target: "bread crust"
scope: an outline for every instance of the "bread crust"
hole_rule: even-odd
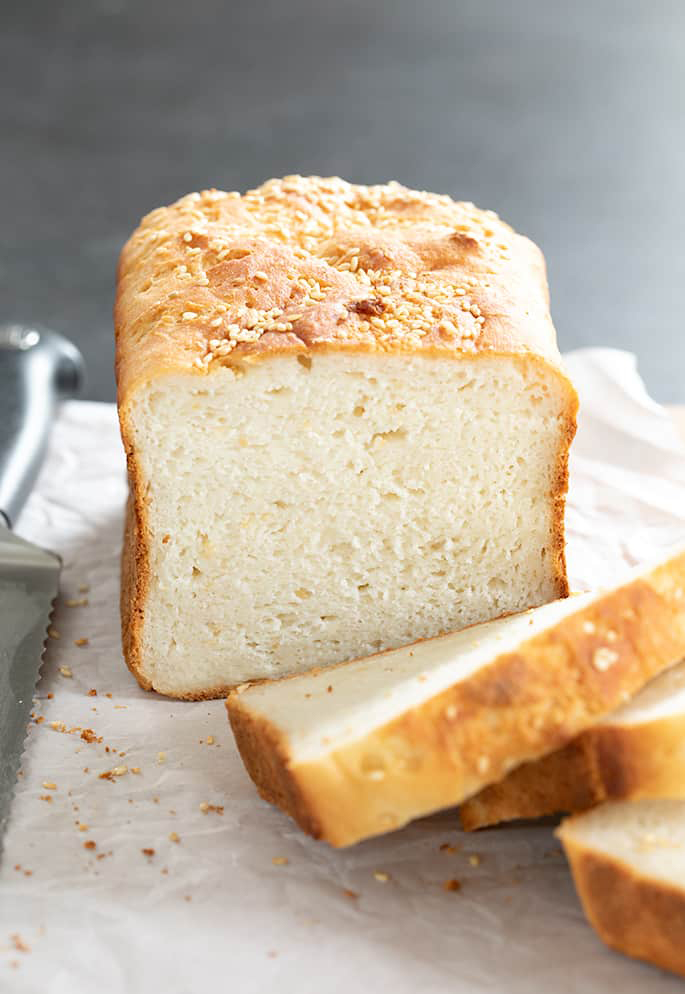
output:
[[[487,784],[499,780],[513,765],[562,747],[685,653],[685,608],[681,585],[685,583],[685,551],[666,563],[623,586],[523,644],[517,652],[504,654],[475,674],[356,741],[329,752],[317,760],[297,762],[281,729],[250,708],[249,697],[235,692],[226,700],[229,717],[243,761],[263,797],[287,811],[304,830],[339,847],[399,827],[412,819],[457,804]],[[607,645],[606,633],[613,632],[611,667],[597,668],[597,652]],[[369,758],[384,771],[381,780],[363,775]],[[283,790],[285,781],[296,784],[296,790]]]
[[[225,366],[243,369],[276,356],[333,353],[417,355],[430,359],[500,357],[537,366],[542,377],[555,377],[565,395],[561,439],[551,494],[553,507],[550,550],[558,597],[568,593],[564,547],[564,511],[568,480],[568,450],[576,430],[577,396],[563,369],[550,316],[544,257],[538,248],[491,213],[441,196],[414,191],[396,184],[374,187],[355,186],[338,179],[285,177],[241,196],[213,190],[191,195],[147,215],[122,250],[118,269],[115,308],[117,399],[132,496],[125,527],[121,593],[122,637],[127,664],[143,688],[153,687],[142,657],[141,636],[150,577],[145,482],[137,456],[131,409],[137,391],[161,376],[180,373],[202,378]],[[218,687],[176,695],[190,700],[220,696],[231,688]]]
[[[643,876],[627,863],[619,859],[583,846],[573,835],[574,818],[570,818],[563,823],[557,833],[562,842],[569,862],[577,892],[588,920],[599,936],[608,946],[631,957],[646,961],[667,970],[685,975],[685,895],[683,891],[662,881]]]
[[[471,831],[509,820],[535,818],[553,814],[583,812],[607,800],[685,799],[685,714],[676,714],[661,719],[632,725],[609,725],[588,730],[564,748],[533,762],[526,763],[511,772],[501,782],[490,785],[465,802],[459,810],[463,829]]]

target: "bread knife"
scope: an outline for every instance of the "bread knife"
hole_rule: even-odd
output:
[[[15,535],[11,530],[34,483],[44,456],[50,428],[60,400],[76,394],[83,380],[83,361],[76,347],[59,334],[40,328],[9,324],[0,326],[0,844],[1,848],[22,755],[32,701],[39,674],[52,604],[58,590],[61,562],[58,556]]]

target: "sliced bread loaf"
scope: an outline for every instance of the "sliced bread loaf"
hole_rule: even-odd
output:
[[[685,661],[656,678],[632,700],[575,739],[562,749],[516,768],[501,781],[485,788],[460,807],[462,827],[472,830],[512,819],[533,818],[555,813],[584,811],[608,799],[685,798]]]
[[[122,564],[122,630],[125,658],[142,686],[184,699],[217,696],[247,679],[272,678],[394,647],[566,595],[563,519],[569,445],[575,431],[576,393],[562,368],[550,315],[543,257],[537,248],[488,211],[393,183],[366,188],[334,179],[291,177],[269,182],[243,196],[215,191],[193,194],[146,217],[122,251],[116,305],[118,401],[131,488]]]
[[[647,961],[668,970],[685,975],[685,802],[674,800],[652,800],[633,802],[608,802],[589,812],[565,820],[557,831],[566,852],[578,893],[586,915],[600,937],[607,945],[632,957]]]
[[[241,755],[262,796],[289,812],[307,832],[340,847],[401,826],[411,819],[456,804],[521,763],[559,748],[639,690],[649,679],[685,655],[685,551],[680,550],[660,565],[635,573],[613,590],[570,597],[525,613],[379,655],[271,683],[255,685],[230,695],[226,704]]]

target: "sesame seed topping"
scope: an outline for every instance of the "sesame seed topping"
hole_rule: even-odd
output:
[[[272,180],[244,194],[207,191],[186,196],[173,205],[150,213],[133,237],[140,276],[126,293],[146,294],[138,329],[141,336],[160,327],[170,332],[177,322],[197,322],[193,329],[191,365],[204,371],[228,361],[235,351],[255,350],[265,335],[288,335],[305,315],[317,338],[362,341],[385,350],[399,345],[412,350],[440,342],[446,350],[474,352],[487,317],[486,274],[494,296],[507,274],[502,258],[510,259],[515,244],[513,232],[494,215],[443,195],[408,189],[395,182],[374,186],[353,185],[337,178],[291,176]],[[382,313],[366,315],[348,307],[365,293],[388,305]],[[479,304],[469,301],[469,286],[479,289]],[[287,279],[291,292],[283,294],[283,281]],[[467,322],[458,320],[461,313],[470,313]]]

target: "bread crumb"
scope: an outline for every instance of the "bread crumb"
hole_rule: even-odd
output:
[[[118,777],[125,775],[128,771],[128,767],[125,765],[119,765],[121,766],[114,767],[111,772],[113,776]]]
[[[59,667],[59,671],[62,676],[66,678],[73,678],[73,673],[70,667],[65,665]]]
[[[96,842],[93,840],[86,840],[83,844],[83,848],[87,850],[94,850],[96,847]]]
[[[344,889],[342,894],[352,900],[355,900],[359,898],[359,893],[350,889]]]
[[[13,933],[10,937],[13,947],[17,951],[24,953],[30,952],[30,948],[18,933]]]
[[[444,852],[451,854],[457,853],[460,850],[460,846],[456,846],[448,843],[444,843],[439,846],[439,851]]]
[[[158,752],[157,757],[157,762],[161,764],[165,762],[166,760],[166,753],[164,752]]]
[[[209,735],[206,740],[207,745],[212,745],[216,742],[214,736],[210,735]]]
[[[42,784],[43,788],[47,790],[57,790],[57,786],[55,782],[49,781],[43,781]]]
[[[90,590],[90,586],[87,584],[83,584],[78,587],[78,592],[81,593],[88,593]]]
[[[85,823],[79,823],[78,826],[78,830],[82,832],[86,831],[89,829],[89,825]]]
[[[86,696],[88,696],[92,697],[97,696],[97,690],[94,688],[90,688],[92,689],[89,689]]]
[[[155,855],[155,849],[153,848],[142,848],[141,852],[146,856],[146,857],[151,858]]]
[[[83,647],[89,645],[89,639],[82,636],[81,638],[74,640],[74,645],[78,647]]]
[[[284,857],[272,857],[272,864],[277,866],[286,865],[290,864],[288,858]]]
[[[482,859],[479,854],[473,854],[469,856],[469,864],[475,867],[481,865]]]
[[[52,795],[40,795],[39,799],[43,801],[51,803],[53,799]]]
[[[461,882],[457,878],[452,878],[447,880],[443,884],[443,890],[450,892],[456,892],[461,890],[462,886]]]
[[[169,840],[175,843],[180,843],[180,838],[178,834],[174,831],[169,834]]]
[[[391,877],[387,873],[380,871],[374,871],[373,876],[376,881],[384,883],[389,881]]]
[[[54,698],[54,694],[51,692],[50,691],[47,695],[47,699],[50,700],[51,700]]]
[[[135,766],[130,768],[130,772],[133,774],[137,774],[136,775],[141,773],[141,768],[137,766]]]
[[[49,638],[58,640],[62,637],[59,631],[54,628],[50,627],[47,632]]]

